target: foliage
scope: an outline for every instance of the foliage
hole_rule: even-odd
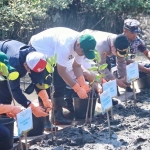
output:
[[[106,76],[105,74],[101,74],[100,72],[106,69],[108,65],[109,64],[105,63],[101,65],[98,64],[101,62],[101,57],[98,51],[97,50],[93,51],[95,52],[95,57],[93,61],[96,63],[96,66],[92,67],[87,70],[92,71],[94,72],[96,76],[94,81],[92,83],[95,81],[99,83],[100,83],[100,79]]]
[[[61,11],[65,13],[64,9],[68,11],[66,18],[71,19],[68,17],[71,17],[70,12],[74,13],[72,17],[77,25],[78,23],[78,28],[86,28],[88,23],[92,23],[88,16],[91,18],[96,17],[101,19],[92,27],[94,28],[99,23],[103,20],[106,20],[103,23],[105,28],[110,28],[114,22],[111,20],[115,19],[118,20],[118,19],[127,15],[128,14],[133,15],[139,13],[150,13],[150,0],[135,0],[120,0],[0,0],[0,34],[1,39],[7,38],[11,38],[16,39],[16,37],[19,37],[21,41],[28,38],[29,39],[33,34],[51,26],[53,26],[53,21],[55,22],[56,18],[56,14]],[[80,20],[80,18],[84,14],[84,20]],[[80,22],[75,18],[79,17]],[[72,21],[68,21],[69,25]],[[59,26],[64,24],[59,23]],[[64,22],[67,23],[65,19],[64,18]],[[114,15],[116,18],[111,17]],[[69,26],[66,23],[65,26]],[[107,24],[111,24],[108,27]]]
[[[17,71],[12,71],[14,72],[9,73],[8,68],[4,63],[0,62],[0,81],[9,80],[16,80],[18,78],[19,74]],[[7,79],[4,78],[5,76],[6,78]]]

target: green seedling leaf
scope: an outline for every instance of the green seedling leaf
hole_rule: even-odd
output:
[[[6,79],[4,77],[0,75],[0,81],[4,81]]]
[[[56,66],[57,58],[57,54],[55,54],[55,55],[47,59],[47,61],[50,65],[51,66],[55,67]]]
[[[94,51],[95,55],[95,58],[99,64],[101,61],[101,57],[98,51],[96,50]]]
[[[99,84],[100,83],[100,79],[106,76],[106,74],[100,74],[95,77],[95,82],[96,80]]]
[[[9,73],[8,70],[8,68],[4,63],[0,62],[0,71],[2,74],[2,75],[7,77]]]
[[[88,69],[90,71],[97,71],[98,69],[98,67],[93,67]]]
[[[49,73],[53,73],[54,71],[54,67],[51,66],[49,62],[47,62],[46,68]]]
[[[51,58],[48,58],[47,61],[49,64],[50,65],[52,66],[53,63]]]
[[[101,70],[101,71],[107,68],[108,64],[106,62],[104,65],[103,63],[100,67],[99,65],[99,70]]]
[[[11,72],[8,76],[8,79],[14,81],[12,80],[16,80],[19,76],[19,73],[17,71],[13,71],[15,72]]]

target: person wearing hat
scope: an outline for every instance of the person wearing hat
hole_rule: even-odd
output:
[[[45,109],[39,106],[35,106],[31,101],[27,99],[25,95],[24,95],[20,86],[20,78],[24,77],[28,71],[30,78],[31,76],[32,83],[36,84],[39,83],[39,84],[43,83],[43,81],[45,74],[45,68],[47,64],[45,55],[41,53],[37,52],[36,52],[34,48],[30,46],[28,46],[18,41],[12,40],[7,40],[5,41],[1,41],[0,44],[0,51],[1,49],[0,56],[0,62],[4,63],[8,68],[8,72],[10,73],[16,71],[18,72],[18,76],[12,80],[9,80],[10,86],[11,91],[10,91],[9,90],[8,85],[6,80],[0,82],[0,103],[3,104],[11,104],[12,100],[12,96],[13,95],[14,99],[25,108],[31,107],[32,111],[33,114],[37,117],[44,117],[49,115],[47,114],[49,113],[45,112]],[[48,98],[43,100],[46,108],[51,109],[52,105]],[[38,93],[42,94],[44,90],[41,90],[37,89]],[[6,79],[8,78],[4,73],[3,76]],[[12,91],[12,95],[11,95],[11,93]]]
[[[114,55],[116,56],[117,60],[117,66],[119,77],[119,79],[114,76],[107,67],[105,70],[101,71],[102,74],[106,74],[106,76],[104,77],[106,80],[107,81],[116,79],[117,85],[122,88],[126,88],[128,85],[124,78],[126,74],[126,69],[124,69],[126,66],[126,62],[125,58],[128,52],[129,48],[129,43],[127,38],[126,37],[126,36],[119,34],[121,35],[118,35],[106,32],[99,31],[95,30],[86,29],[82,31],[82,33],[87,34],[91,34],[95,38],[97,43],[95,48],[99,53],[101,57],[101,60],[100,65],[101,65],[107,62],[106,61],[107,56],[110,57]]]
[[[124,19],[123,34],[126,36],[130,43],[129,57],[127,59],[127,64],[131,63],[133,62],[133,58],[135,58],[136,54],[138,51],[142,53],[150,60],[150,53],[145,44],[139,37],[138,34],[139,32],[140,34],[141,30],[139,27],[140,24],[138,20],[134,19],[126,19],[125,21]],[[146,73],[150,74],[150,69],[143,66],[139,64],[139,70]]]
[[[10,149],[10,144],[9,146],[10,141],[9,143],[11,137],[10,136],[10,132],[6,126],[2,123],[0,121],[0,145],[1,149],[6,150]],[[9,105],[3,104],[0,103],[0,115],[4,115],[5,113],[8,117],[15,118],[16,118],[16,115],[21,112],[21,108],[18,106],[12,106],[10,103]],[[4,63],[0,62],[0,76],[2,77],[3,75],[7,76],[9,75],[8,70],[8,66],[10,70],[11,67],[12,69],[12,67],[8,65],[6,66]],[[4,55],[4,53],[0,52],[0,55]]]
[[[65,107],[65,103],[64,98],[66,84],[70,86],[78,95],[81,99],[83,99],[88,97],[87,93],[91,90],[88,84],[86,84],[81,67],[81,63],[84,56],[88,58],[89,59],[93,59],[95,58],[95,54],[94,52],[96,44],[94,37],[88,34],[82,34],[74,30],[68,28],[62,27],[54,27],[56,28],[51,28],[43,31],[31,37],[29,44],[33,46],[37,51],[42,53],[48,56],[49,57],[53,56],[57,53],[57,65],[54,70],[53,80],[54,82],[54,95],[53,93],[54,101],[54,108],[55,124],[71,124],[71,122],[65,119],[63,115],[62,107]],[[66,69],[69,60],[73,60],[71,65],[72,65],[74,73],[77,79],[77,81],[73,80],[73,79],[68,73]]]

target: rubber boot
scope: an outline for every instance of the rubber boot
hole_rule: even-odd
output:
[[[66,103],[67,104],[65,108],[69,111],[68,113],[64,114],[64,116],[66,119],[73,120],[74,118],[74,109],[73,102],[72,98],[67,98],[69,99],[65,99]]]
[[[71,123],[71,121],[65,119],[63,114],[63,110],[62,107],[66,107],[66,102],[64,101],[64,97],[56,97],[58,98],[53,98],[54,100],[54,124],[57,125],[70,125]]]

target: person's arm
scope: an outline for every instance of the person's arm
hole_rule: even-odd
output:
[[[139,38],[138,39],[140,43],[138,46],[138,50],[142,53],[150,60],[150,52],[147,48],[144,42]]]
[[[48,113],[44,112],[44,109],[39,106],[34,106],[32,102],[31,104],[31,100],[30,102],[22,92],[21,88],[20,87],[20,80],[18,77],[18,79],[11,81],[10,80],[10,85],[14,99],[20,104],[26,108],[31,107],[32,111],[33,114],[37,117],[43,117],[48,116]]]
[[[0,104],[0,114],[4,114],[5,113],[10,117],[16,117],[17,114],[21,112],[21,108],[19,106],[15,106],[9,105]]]
[[[125,77],[126,75],[126,67],[127,63],[125,58],[123,57],[124,58],[117,56],[117,68],[119,76],[120,77]]]
[[[75,61],[74,60],[72,67],[73,67],[73,71],[77,79],[81,76],[83,76],[83,71],[81,67],[81,64],[79,64]]]
[[[144,52],[143,50],[143,54],[150,60],[150,52],[147,48]]]
[[[70,76],[67,72],[66,69],[67,68],[58,64],[57,65],[57,69],[59,74],[63,79],[66,83],[67,84],[71,87],[73,87],[76,83]]]
[[[30,104],[31,103],[30,100],[28,100],[24,94],[23,94],[21,89],[20,86],[20,78],[17,79],[12,81],[8,81],[10,82],[10,85],[14,99],[20,104],[24,107],[27,108]]]

